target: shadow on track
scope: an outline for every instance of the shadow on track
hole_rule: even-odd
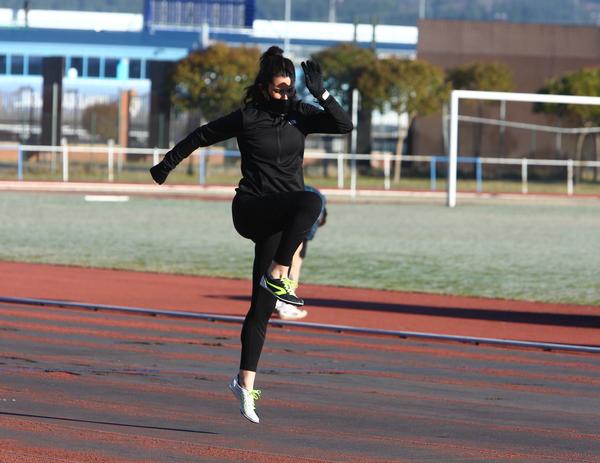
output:
[[[469,319],[506,322],[567,327],[600,328],[600,316],[589,315],[546,313],[523,311],[518,311],[491,309],[432,307],[434,306],[396,304],[368,301],[310,298],[304,298],[307,306],[337,309],[352,309],[393,313]],[[250,302],[250,298],[245,296],[219,296],[219,299],[226,298],[233,300]]]
[[[88,420],[40,415],[18,413],[6,412],[0,412],[0,415],[9,416],[31,418],[37,418],[62,421],[84,423],[108,425],[137,428],[142,429],[148,429],[172,431],[192,433],[215,435],[218,435],[218,433],[206,431],[176,428],[160,427],[140,425],[122,423]]]

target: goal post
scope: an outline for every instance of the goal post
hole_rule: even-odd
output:
[[[459,105],[461,100],[477,100],[521,102],[590,105],[600,105],[600,97],[588,96],[561,95],[505,92],[472,91],[471,90],[452,90],[450,100],[450,131],[448,165],[447,200],[447,207],[456,207],[457,197],[457,176],[458,154],[458,141]]]

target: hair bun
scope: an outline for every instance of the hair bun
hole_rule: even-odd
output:
[[[264,54],[263,56],[267,57],[278,56],[283,56],[283,50],[277,46],[271,46]]]

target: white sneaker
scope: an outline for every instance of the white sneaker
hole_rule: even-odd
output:
[[[279,300],[278,299],[275,306],[275,310],[281,320],[296,320],[301,319],[307,316],[307,310],[298,307],[284,302]]]
[[[243,416],[253,423],[259,423],[259,418],[255,411],[255,400],[259,399],[261,394],[261,390],[255,390],[249,391],[239,385],[237,375],[231,379],[231,380],[228,386],[234,395],[240,402],[240,411]]]

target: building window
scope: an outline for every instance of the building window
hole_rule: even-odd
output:
[[[142,78],[141,77],[141,60],[137,59],[131,59],[129,63],[129,78],[136,79]]]
[[[24,71],[24,57],[21,55],[12,55],[11,58],[11,66],[10,73],[13,75],[23,75]]]
[[[29,56],[28,61],[28,74],[31,75],[42,75],[42,59],[44,59],[40,56]]]
[[[119,60],[115,59],[107,58],[105,60],[105,68],[104,77],[111,78],[116,78],[117,76],[117,67]]]
[[[83,76],[83,58],[81,57],[71,57],[70,64],[70,68],[76,70],[79,77]],[[69,71],[68,69],[67,72]]]
[[[6,74],[6,55],[0,55],[0,74]]]
[[[88,65],[87,76],[90,77],[100,77],[100,59],[98,58],[90,58],[92,57],[88,58]]]

